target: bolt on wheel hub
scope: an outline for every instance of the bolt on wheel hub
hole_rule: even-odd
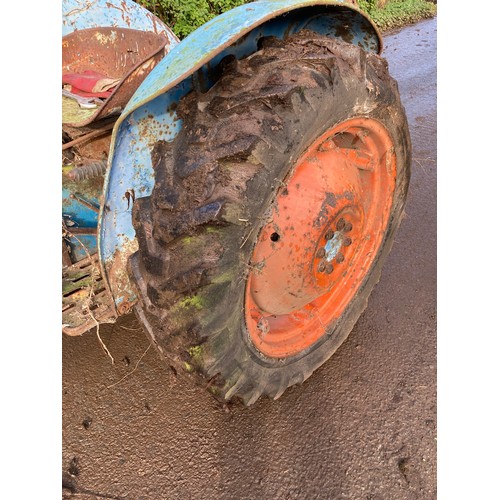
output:
[[[254,248],[245,293],[245,316],[250,340],[262,353],[271,357],[286,357],[295,355],[311,346],[325,334],[328,326],[340,316],[355,294],[366,275],[379,249],[388,220],[394,188],[396,163],[391,139],[385,128],[376,119],[356,118],[332,127],[313,143],[291,170],[283,185],[278,191],[272,206],[270,219],[261,229]]]

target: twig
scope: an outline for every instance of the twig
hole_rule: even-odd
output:
[[[413,157],[413,159],[423,161],[429,161],[435,163],[436,163],[436,160],[432,158],[429,157],[425,158],[417,158]]]
[[[142,328],[140,326],[137,328],[129,328],[121,325],[118,327],[124,330],[133,331],[140,331]]]
[[[96,324],[96,333],[99,341],[102,347],[105,352],[110,358],[113,365],[115,364],[114,358],[113,357],[107,347],[104,343],[99,333],[100,325],[99,323],[92,314],[92,313],[89,308],[88,310],[90,315],[95,322]]]
[[[134,369],[127,373],[118,381],[113,384],[110,385],[106,388],[111,388],[115,386],[121,382],[126,378],[136,371],[139,365],[139,364],[149,350],[151,346],[151,344],[149,344],[149,345],[137,362],[134,368]]]
[[[88,258],[91,263],[92,261],[92,257],[89,251],[83,242],[73,233],[71,231],[66,225],[63,219],[62,225],[62,229],[64,234],[62,235],[64,236],[68,235],[69,237],[73,237],[82,247]],[[95,264],[92,264],[92,268],[95,268]]]
[[[421,162],[429,161],[435,163],[436,163],[436,161],[430,158],[413,158],[414,162],[418,164],[425,175],[428,175],[428,172],[424,167]]]
[[[252,233],[254,229],[255,228],[251,228],[249,232],[245,238],[243,242],[240,246],[240,249],[244,246],[247,241]]]
[[[109,350],[103,341],[100,335],[100,324],[94,316],[90,308],[94,294],[95,276],[99,271],[95,264],[92,264],[91,269],[92,269],[91,276],[91,286],[87,289],[89,290],[88,297],[82,307],[82,309],[86,309],[96,325],[96,334],[99,341],[104,351],[109,357],[113,365],[115,364],[114,359]],[[88,258],[90,262],[92,262],[92,258],[90,253],[82,241],[70,232],[63,222],[63,231],[67,234],[76,239],[86,253]]]
[[[110,131],[114,127],[114,122],[108,124],[103,126],[103,127],[76,138],[62,145],[62,150],[66,150],[74,146],[86,141],[104,134]]]

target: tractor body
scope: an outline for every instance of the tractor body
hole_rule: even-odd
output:
[[[94,68],[120,80],[113,93],[99,108],[83,109],[76,103],[63,99],[63,179],[62,184],[63,254],[63,331],[70,335],[80,335],[100,323],[112,323],[120,316],[129,312],[138,300],[137,292],[129,277],[128,259],[138,248],[132,220],[132,208],[136,200],[151,194],[155,181],[151,149],[159,141],[173,142],[183,125],[176,112],[179,101],[191,91],[206,92],[219,79],[221,61],[231,58],[242,59],[257,51],[261,40],[267,37],[283,38],[304,29],[357,45],[367,52],[381,53],[382,47],[381,35],[367,16],[351,0],[263,0],[242,5],[213,19],[181,41],[161,20],[131,0],[97,0],[84,7],[76,0],[63,0],[63,72],[76,72]]]

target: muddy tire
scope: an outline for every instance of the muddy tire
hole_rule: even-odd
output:
[[[409,179],[410,147],[408,127],[396,84],[389,75],[385,60],[348,43],[304,31],[285,40],[265,39],[260,50],[243,61],[226,61],[219,81],[206,93],[191,92],[181,101],[178,110],[184,128],[172,143],[158,142],[152,152],[156,183],[151,196],[136,200],[132,216],[140,248],[130,259],[129,268],[141,300],[135,310],[152,340],[173,368],[201,381],[223,400],[239,397],[249,406],[262,395],[277,399],[286,388],[305,380],[336,351],[358,320],[378,279],[403,213]]]

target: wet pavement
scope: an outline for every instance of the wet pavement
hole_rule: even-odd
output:
[[[384,37],[386,58],[399,87],[407,111],[413,143],[413,171],[405,217],[381,277],[366,310],[346,341],[331,359],[302,385],[288,389],[278,401],[262,399],[249,409],[236,404],[224,409],[207,393],[174,376],[169,368],[163,365],[133,316],[127,317],[114,326],[101,326],[100,334],[114,359],[114,365],[101,347],[94,331],[78,338],[63,337],[63,426],[62,433],[63,497],[83,499],[342,499],[436,499],[436,19],[431,19]]]

